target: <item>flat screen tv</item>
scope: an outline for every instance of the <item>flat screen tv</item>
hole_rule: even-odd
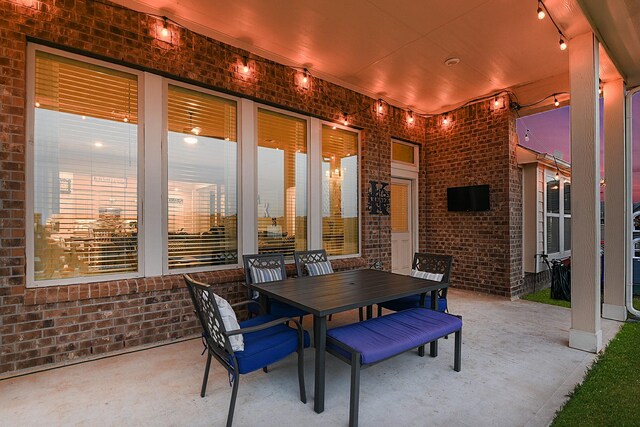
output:
[[[490,210],[490,196],[489,185],[477,185],[475,186],[455,187],[447,188],[448,211],[460,211],[464,212],[481,211],[486,211]]]

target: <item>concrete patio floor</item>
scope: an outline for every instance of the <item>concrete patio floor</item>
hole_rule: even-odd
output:
[[[571,314],[568,309],[520,300],[514,301],[452,289],[449,298],[450,312],[464,316],[462,372],[453,371],[453,339],[440,341],[438,358],[418,357],[415,350],[364,370],[361,377],[360,426],[400,426],[546,426],[596,356],[567,346]],[[23,426],[117,425],[122,426],[224,426],[231,392],[226,372],[213,361],[206,398],[200,398],[199,394],[205,359],[199,339],[177,343],[0,381],[0,425]],[[298,398],[295,354],[271,367],[268,375],[260,371],[241,377],[234,426],[347,426],[349,395],[349,366],[328,354],[325,413],[317,414],[313,412],[313,352],[310,348],[305,355],[308,402],[305,406]],[[608,343],[622,324],[602,319],[603,339]],[[328,327],[356,320],[356,311],[334,316]],[[305,319],[305,327],[310,330],[310,319]]]

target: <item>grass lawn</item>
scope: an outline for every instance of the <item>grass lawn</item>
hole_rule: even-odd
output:
[[[553,305],[570,308],[571,306],[570,302],[568,301],[551,299],[550,294],[550,288],[547,288],[528,295],[521,297],[525,300],[543,303]],[[634,308],[640,311],[640,296],[634,296]],[[640,419],[638,423],[640,426]]]
[[[625,323],[621,330],[597,359],[589,370],[583,383],[577,386],[566,403],[558,412],[552,426],[640,426],[640,376],[637,371],[640,366],[640,323]]]
[[[569,308],[571,305],[569,301],[551,299],[550,294],[550,288],[547,288],[536,292],[522,297],[524,299],[530,301],[538,302],[553,305],[560,306]]]

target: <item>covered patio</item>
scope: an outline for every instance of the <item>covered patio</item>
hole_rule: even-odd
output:
[[[0,423],[67,425],[220,425],[227,418],[230,379],[222,365],[239,376],[241,346],[227,334],[246,319],[255,322],[236,339],[273,327],[282,347],[304,355],[307,405],[302,384],[296,384],[296,356],[255,365],[241,380],[235,425],[343,425],[360,385],[361,425],[547,425],[594,359],[630,315],[640,316],[633,304],[632,255],[633,166],[632,99],[640,89],[640,50],[628,40],[640,40],[640,9],[631,2],[590,0],[478,0],[459,2],[396,0],[297,2],[173,0],[0,0],[0,163]],[[523,117],[568,106],[570,160],[543,144],[540,152],[522,145],[516,125]],[[549,284],[548,261],[571,257],[571,309],[552,307],[518,299]],[[198,396],[206,357],[200,357],[202,325],[214,361],[206,397]],[[418,314],[396,336],[384,328]],[[352,334],[343,343],[330,331],[340,325]],[[385,341],[364,333],[373,324]],[[458,361],[463,322],[462,373]],[[371,316],[376,305],[389,316]],[[260,346],[254,361],[271,350]],[[537,137],[527,127],[523,140]]]
[[[451,290],[452,310],[462,315],[466,325],[463,358],[463,372],[452,371],[453,340],[442,341],[438,358],[419,358],[414,350],[363,372],[360,423],[369,426],[398,425],[473,426],[547,426],[568,394],[581,379],[596,355],[566,347],[570,310],[521,300],[513,301],[468,291]],[[51,425],[224,425],[230,392],[226,371],[215,365],[209,380],[209,393],[203,400],[198,394],[205,357],[200,355],[203,346],[198,338],[181,342],[24,376],[0,382],[0,405],[3,409],[3,421],[11,425],[31,425],[36,419],[45,420]],[[286,426],[291,425],[321,426],[345,424],[349,399],[349,367],[332,357],[327,360],[327,396],[325,413],[315,414],[311,402],[305,405],[299,402],[296,392],[295,357],[291,356],[271,368],[268,375],[260,371],[242,377],[235,422],[240,425]],[[614,336],[620,326],[619,322],[604,320],[602,324],[605,343]],[[332,327],[357,320],[357,312],[349,312],[333,317]],[[313,352],[307,349],[307,379],[312,382]]]

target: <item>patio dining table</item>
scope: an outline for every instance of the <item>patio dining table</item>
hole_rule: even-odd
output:
[[[446,288],[449,284],[377,270],[366,269],[345,271],[319,276],[309,276],[287,279],[281,281],[248,285],[254,290],[259,291],[261,305],[264,311],[268,306],[268,299],[272,298],[301,309],[313,315],[315,357],[314,410],[318,413],[324,412],[325,388],[325,371],[327,320],[328,315],[367,306],[367,318],[372,316],[372,304],[412,295],[431,293],[431,308],[436,309],[438,289]],[[437,353],[437,341],[430,343],[430,354],[435,357]]]

